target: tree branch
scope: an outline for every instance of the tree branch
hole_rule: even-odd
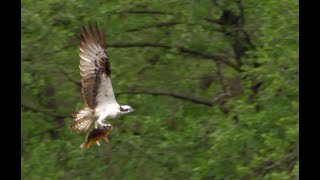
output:
[[[223,92],[225,92],[226,94],[227,90],[225,82],[224,74],[222,68],[222,66],[220,62],[216,62],[217,71],[216,74],[220,82]]]
[[[145,94],[157,96],[167,96],[172,97],[183,100],[191,102],[208,106],[213,106],[220,100],[220,96],[219,96],[212,101],[202,99],[188,95],[184,95],[172,92],[163,91],[159,90],[126,90],[128,91],[123,91],[115,94],[118,96],[118,95],[127,94]]]
[[[82,84],[81,81],[78,81],[71,77],[69,73],[65,71],[61,66],[60,68],[57,69],[70,81],[73,82],[79,87],[80,91],[81,91]]]
[[[156,28],[165,27],[178,25],[183,23],[179,22],[162,22],[164,23],[160,23],[151,25],[147,25],[134,28],[128,30],[125,32],[133,32],[152,28]]]
[[[299,147],[298,145],[293,149],[292,149],[284,156],[278,161],[272,161],[268,160],[262,163],[254,169],[254,172],[256,172],[256,174],[259,174],[259,177],[262,177],[269,172],[276,169],[285,169],[290,172],[294,167],[295,163],[296,165],[297,160],[299,157]]]
[[[33,112],[41,113],[57,118],[64,118],[71,117],[66,115],[61,115],[53,113],[49,111],[33,107],[25,104],[21,104],[21,108],[25,108],[23,109]]]
[[[173,46],[162,43],[139,42],[136,43],[115,43],[107,44],[107,48],[120,48],[141,47],[152,47],[157,48],[172,49],[176,48],[180,53],[188,54],[206,59],[208,59],[221,62],[231,67],[236,70],[236,71],[241,72],[240,66],[233,62],[227,59],[229,58],[225,56],[220,54],[213,54],[196,50],[183,47],[179,46]],[[54,51],[46,53],[45,53],[33,58],[38,58],[42,56],[46,56],[55,54],[60,52],[68,48],[75,46],[77,44],[71,44]]]
[[[65,46],[64,46],[56,50],[48,52],[42,53],[42,54],[40,53],[37,55],[33,57],[28,57],[22,60],[25,61],[32,61],[34,59],[40,59],[42,57],[46,56],[50,56],[61,52],[67,49],[75,46],[77,44],[70,44]]]
[[[38,133],[32,135],[27,138],[29,139],[24,139],[28,141],[29,140],[32,138],[43,135],[43,134],[50,133],[51,131],[51,133],[61,128],[65,127],[65,125],[59,125],[59,126],[47,129]]]
[[[241,18],[240,19],[242,27],[245,23],[245,16],[244,11],[245,13],[243,4],[241,0],[237,0],[236,2],[240,11],[240,16]]]
[[[57,50],[43,54],[41,55],[46,55],[46,56],[55,54],[65,50],[68,48],[74,47],[76,45],[74,44],[69,44]]]
[[[120,13],[135,14],[151,14],[166,15],[175,15],[175,13],[162,11],[147,9],[142,9],[140,10],[127,10],[119,12]]]
[[[213,23],[220,25],[221,25],[220,21],[217,19],[207,18],[209,17],[205,17],[202,19],[208,22]]]
[[[109,44],[108,47],[119,48],[141,47],[156,47],[160,48],[171,49],[176,48],[179,52],[196,56],[206,59],[214,60],[215,61],[219,61],[223,63],[228,65],[234,69],[240,72],[242,72],[241,71],[240,67],[236,64],[228,60],[228,58],[222,55],[218,54],[213,54],[206,52],[204,52],[187,48],[179,46],[172,46],[162,43],[153,43],[145,42],[141,42],[139,43],[119,43]]]
[[[122,48],[139,47],[150,47],[167,48],[171,48],[171,46],[161,43],[155,43],[145,42],[142,42],[138,43],[113,43],[107,44],[107,47],[116,48]]]

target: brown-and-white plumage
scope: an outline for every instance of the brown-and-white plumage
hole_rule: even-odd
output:
[[[98,28],[96,23],[93,27],[90,23],[87,28],[83,26],[80,36],[81,41],[79,46],[80,66],[79,65],[82,85],[82,94],[87,106],[80,110],[73,115],[73,122],[71,126],[71,130],[80,132],[85,131],[89,128],[91,124],[95,121],[95,127],[108,125],[102,123],[106,118],[109,119],[114,118],[119,115],[129,113],[133,111],[131,107],[126,105],[122,106],[118,104],[115,98],[111,81],[111,68],[105,48],[104,36]]]

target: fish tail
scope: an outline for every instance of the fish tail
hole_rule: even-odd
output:
[[[86,147],[86,143],[82,143],[80,146],[81,149],[84,149]]]

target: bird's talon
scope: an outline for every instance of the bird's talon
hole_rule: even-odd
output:
[[[99,127],[101,127],[103,129],[112,130],[113,128],[111,124],[107,124],[99,123]],[[96,127],[96,129],[97,129],[97,128]]]
[[[111,124],[105,124],[103,127],[103,128],[108,130],[112,130],[113,128]]]

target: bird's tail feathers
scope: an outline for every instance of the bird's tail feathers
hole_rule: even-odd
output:
[[[70,131],[75,131],[82,132],[86,131],[90,126],[94,120],[95,116],[93,114],[93,110],[89,108],[86,107],[78,111],[72,116],[72,120],[73,122],[70,128],[72,130]]]

